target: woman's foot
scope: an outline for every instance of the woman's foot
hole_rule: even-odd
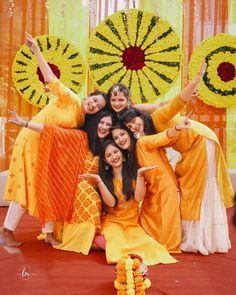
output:
[[[0,230],[0,238],[3,242],[6,245],[10,247],[17,247],[21,245],[22,243],[18,241],[16,241],[14,235],[13,231],[10,230],[3,227],[1,227]]]
[[[60,244],[60,242],[55,238],[53,233],[47,233],[46,235],[45,242],[51,244],[51,246],[55,246]]]

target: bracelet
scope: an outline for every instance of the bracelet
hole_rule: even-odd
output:
[[[175,125],[175,130],[178,131],[180,131],[180,129],[177,129]]]
[[[26,123],[24,127],[27,128],[29,121],[26,121]]]

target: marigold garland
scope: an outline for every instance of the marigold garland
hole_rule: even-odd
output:
[[[191,81],[194,78],[199,70],[199,66],[205,58],[207,65],[207,69],[202,81],[199,86],[199,97],[207,104],[220,108],[232,107],[236,106],[236,36],[228,34],[219,34],[205,40],[194,50],[189,63],[189,77]]]
[[[149,12],[136,9],[131,9],[127,15],[125,11],[120,11],[108,17],[102,22],[98,26],[90,39],[89,63],[92,76],[101,90],[106,91],[115,83],[120,82],[124,83],[130,88],[132,99],[135,103],[144,102],[150,102],[155,100],[170,89],[177,77],[179,71],[181,58],[181,52],[179,40],[176,33],[169,23]]]
[[[64,84],[76,93],[79,93],[85,80],[85,66],[78,50],[73,45],[62,39],[54,36],[43,35],[36,38],[37,43],[46,60],[52,69],[54,73],[60,80]],[[33,54],[26,45],[23,45],[17,53],[13,62],[12,70],[13,80],[16,88],[20,95],[30,103],[38,107],[44,107],[50,100],[52,98],[52,94],[44,92],[44,83],[42,75],[38,67],[38,65]]]
[[[114,285],[117,290],[117,295],[145,295],[147,290],[151,285],[150,280],[146,277],[147,273],[147,268],[142,261],[141,257],[137,255],[131,254],[132,255],[123,256],[120,258],[116,266],[117,273],[117,277],[114,283]]]

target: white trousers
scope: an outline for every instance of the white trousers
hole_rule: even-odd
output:
[[[16,201],[11,201],[8,209],[7,214],[5,218],[4,225],[5,228],[14,232],[16,229],[16,228],[18,225],[21,218],[26,211],[26,209],[22,208],[19,203],[15,202]],[[42,228],[42,232],[45,233],[52,233],[54,228],[54,222],[48,221],[50,222],[45,223],[44,227]]]

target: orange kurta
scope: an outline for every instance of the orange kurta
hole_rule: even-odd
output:
[[[181,154],[181,159],[176,166],[176,174],[178,178],[180,186],[181,200],[180,209],[181,207],[181,218],[188,220],[198,220],[200,217],[200,209],[204,187],[205,186],[207,169],[207,156],[206,152],[205,137],[216,142],[216,149],[218,177],[219,184],[224,202],[226,207],[232,206],[233,189],[227,172],[224,156],[217,138],[214,132],[209,128],[203,124],[191,120],[191,129],[180,131],[173,142],[172,147]],[[176,116],[183,108],[185,104],[182,101],[178,95],[177,97],[168,104],[152,113],[151,116],[156,129],[159,132],[176,125],[184,118],[180,116]]]
[[[40,140],[40,134],[27,128],[23,128],[18,135],[15,142],[9,169],[9,174],[5,190],[4,199],[18,202],[23,207],[29,210],[30,215],[38,216],[37,208],[36,204],[35,179],[38,163],[39,144]],[[81,102],[74,92],[68,89],[60,83],[60,81],[55,78],[48,86],[56,96],[50,103],[35,116],[32,122],[45,123],[54,124],[61,127],[70,128],[77,128],[83,125],[84,121],[84,116],[81,107]]]
[[[115,192],[118,197],[118,203],[116,208],[108,208],[106,214],[103,218],[102,225],[102,233],[105,237],[106,243],[106,259],[109,264],[117,263],[121,256],[129,254],[137,254],[142,257],[145,264],[150,265],[161,263],[174,263],[177,261],[172,257],[171,257],[166,249],[156,241],[147,235],[139,223],[139,205],[137,201],[133,199],[126,201],[125,197],[122,193],[122,182],[118,180],[114,180],[114,188]]]
[[[76,194],[74,199],[73,206],[72,216],[69,221],[64,223],[62,238],[62,242],[59,246],[53,246],[58,249],[77,252],[87,255],[91,247],[96,232],[100,232],[101,228],[101,220],[102,204],[101,199],[96,189],[96,185],[94,183],[87,180],[81,180],[77,186]],[[98,157],[96,156],[94,157],[91,152],[88,152],[85,159],[84,166],[84,173],[89,173],[98,174]]]
[[[161,147],[171,143],[171,139],[164,133],[154,135],[144,136],[138,139],[136,147],[136,152],[138,163],[140,167],[158,165],[157,169],[145,172],[145,177],[147,189],[145,197],[142,203],[140,217],[141,224],[145,231],[161,244],[165,245],[168,250],[172,252],[179,252],[179,247],[181,239],[181,224],[179,210],[177,180],[173,170],[168,161],[165,150]]]

